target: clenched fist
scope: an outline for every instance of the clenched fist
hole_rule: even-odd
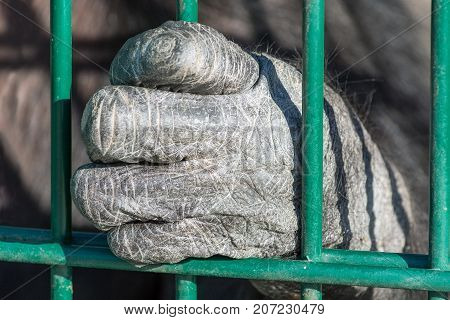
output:
[[[88,102],[82,118],[82,133],[92,163],[78,169],[72,178],[72,196],[77,207],[98,229],[108,231],[108,241],[112,251],[118,256],[137,264],[174,263],[189,257],[206,257],[221,255],[235,258],[258,257],[291,257],[297,254],[300,213],[301,164],[301,75],[293,66],[265,54],[247,53],[213,29],[199,24],[182,22],[168,22],[156,29],[147,31],[128,40],[115,57],[110,70],[111,85],[99,90]],[[327,87],[325,91],[324,152],[324,246],[368,250],[401,251],[405,245],[408,231],[409,197],[401,176],[383,157],[360,122],[334,91]]]

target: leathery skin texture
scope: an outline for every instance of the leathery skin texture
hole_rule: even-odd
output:
[[[87,104],[82,120],[82,134],[92,163],[79,167],[72,179],[72,197],[80,212],[98,228],[108,232],[108,244],[115,255],[139,265],[158,263],[175,263],[189,257],[203,258],[219,255],[235,258],[260,257],[278,257],[291,258],[298,254],[298,234],[301,204],[301,101],[302,95],[301,74],[292,66],[267,54],[246,52],[212,28],[194,23],[168,21],[158,28],[143,33],[128,40],[114,59],[110,72],[111,85],[97,91]],[[323,246],[331,248],[401,252],[407,245],[411,209],[409,195],[402,178],[394,167],[385,160],[360,121],[336,92],[326,85],[324,107],[324,159]],[[286,286],[255,282],[259,289],[276,297],[296,296],[297,288],[286,292]]]

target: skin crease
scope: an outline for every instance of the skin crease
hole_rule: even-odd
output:
[[[155,263],[174,263],[189,257],[206,258],[217,254],[234,258],[261,257],[278,257],[291,258],[298,254],[298,219],[301,206],[300,198],[301,172],[300,162],[301,74],[292,66],[267,54],[247,53],[213,29],[199,24],[168,21],[160,27],[140,34],[127,41],[113,61],[110,72],[111,84],[96,92],[87,105],[82,118],[82,134],[90,159],[95,163],[82,166],[74,173],[71,189],[74,202],[82,214],[101,230],[107,231],[110,248],[118,256],[139,265]],[[337,93],[327,86],[325,90],[324,113],[324,158],[323,245],[328,248],[401,252],[407,250],[411,215],[410,197],[402,177],[393,164],[386,160],[358,118]],[[255,285],[261,292],[275,298],[297,297],[298,291],[293,284],[255,281]],[[396,296],[394,290],[355,288],[342,289],[330,287],[326,294],[335,298],[363,295],[369,291],[381,298]]]

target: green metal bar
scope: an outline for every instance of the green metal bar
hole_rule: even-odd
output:
[[[51,230],[46,229],[28,228],[17,227],[5,226],[0,226],[0,241],[18,242],[37,243],[49,242],[53,242],[53,239],[52,235]]]
[[[176,299],[179,300],[196,300],[197,298],[197,288],[196,277],[194,276],[189,276],[191,275],[186,276],[176,275],[175,278],[176,295]]]
[[[71,22],[71,0],[51,0],[51,7],[51,133],[51,217],[52,233],[54,241],[63,243],[70,240],[71,228],[71,208],[70,187],[71,165],[71,94],[72,72],[72,45]],[[67,267],[58,267],[51,270],[51,286],[53,299],[72,299],[71,269]]]
[[[322,257],[321,262],[354,265],[379,266],[383,266],[395,268],[429,268],[429,263],[428,256],[420,254],[389,253],[385,252],[361,251],[330,249],[323,248],[322,251]],[[42,243],[51,246],[53,245],[52,235],[50,230],[43,229],[25,228],[0,226],[0,241],[7,242]],[[105,233],[84,232],[73,232],[71,245],[82,246],[108,248],[108,246]],[[447,270],[450,270],[450,264]],[[27,252],[22,253],[27,255]]]
[[[445,292],[450,290],[450,271],[423,269],[362,266],[294,260],[268,259],[248,259],[236,260],[216,257],[208,259],[189,259],[176,264],[152,265],[140,268],[132,265],[116,257],[106,248],[83,246],[68,246],[57,244],[35,244],[0,242],[0,260],[14,262],[20,262],[55,265],[65,265],[75,267],[79,267],[122,270],[144,272],[165,273],[183,275],[270,280],[303,282],[317,284],[351,285],[375,287],[400,288],[418,290],[428,290]]]
[[[0,241],[16,242],[37,243],[53,243],[53,238],[51,230],[43,229],[0,226]],[[95,246],[108,247],[106,237],[106,233],[96,232],[72,232],[72,240],[69,244],[76,245],[84,245]]]
[[[181,20],[191,22],[197,22],[198,20],[198,1],[196,0],[178,0],[176,1],[177,7],[176,5],[177,10],[176,12],[177,16],[177,20]]]
[[[191,276],[176,276],[175,281],[176,299],[191,300],[197,300],[197,285],[196,278]],[[176,0],[176,16],[177,20],[181,20],[191,22],[198,22],[198,0]]]
[[[328,263],[333,263],[360,266],[374,266],[396,268],[419,268],[424,269],[428,268],[428,255],[416,254],[390,253],[385,252],[363,251],[346,250],[336,249],[323,249],[321,262]]]
[[[323,159],[323,93],[324,71],[324,0],[303,0],[303,43],[304,51],[303,62],[302,125],[302,166],[303,170],[302,179],[302,201],[301,248],[301,258],[310,261],[317,261],[321,260],[322,240],[322,203]],[[302,299],[322,299],[321,284],[302,284],[301,291]]]
[[[354,265],[379,266],[402,268],[429,268],[428,255],[416,254],[392,253],[382,252],[329,249],[324,248],[322,251],[322,257],[321,262],[330,263],[336,263]],[[45,229],[23,228],[16,227],[0,226],[0,241],[9,242],[40,243],[46,243],[52,246],[52,238],[51,231]],[[77,246],[83,246],[108,248],[108,246],[105,233],[84,232],[73,232],[72,240],[71,244]]]
[[[449,240],[449,218],[450,198],[450,33],[450,7],[449,0],[432,0],[432,41],[431,45],[432,87],[431,137],[430,146],[430,222],[429,243],[430,269],[445,270],[448,264]],[[447,294],[436,292],[429,292],[429,299],[447,299]]]
[[[329,249],[323,249],[321,262],[329,263],[338,263],[356,265],[381,266],[404,268],[428,268],[428,256],[419,254],[389,253],[384,252],[360,251]],[[40,229],[0,226],[0,241],[32,243],[52,243],[52,238],[50,230]],[[72,240],[71,244],[80,246],[85,245],[107,248],[108,247],[105,233],[84,232],[73,232]]]
[[[72,271],[70,267],[58,265],[59,266],[51,266],[51,294],[52,292],[51,298],[54,300],[68,300],[72,299],[73,292],[72,279]]]
[[[4,242],[0,241],[0,261],[28,263],[56,265],[64,265],[67,261],[63,246],[58,243],[51,243],[35,244],[19,242]]]

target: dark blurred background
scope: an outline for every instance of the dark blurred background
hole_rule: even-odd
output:
[[[405,175],[409,186],[417,197],[416,217],[412,233],[419,238],[413,247],[414,252],[425,252],[427,233],[427,164],[429,105],[429,66],[430,0],[328,0],[326,12],[326,49],[328,81],[348,98],[387,157],[393,161]],[[50,180],[49,0],[0,0],[0,225],[49,228]],[[94,92],[107,83],[109,65],[116,52],[129,37],[175,18],[175,0],[75,0],[73,4],[73,124],[73,169],[88,161],[80,136],[80,120],[85,103]],[[199,22],[212,26],[248,50],[268,51],[285,59],[297,59],[301,53],[301,0],[199,0]],[[141,299],[173,298],[173,276],[75,268],[74,273],[74,297],[80,299]],[[0,296],[12,299],[49,299],[49,272],[44,273],[18,290],[15,290],[47,267],[41,266],[0,262]],[[212,279],[201,278],[200,283],[200,298],[261,298],[247,280]],[[73,221],[74,230],[92,230],[88,222],[74,208]]]

